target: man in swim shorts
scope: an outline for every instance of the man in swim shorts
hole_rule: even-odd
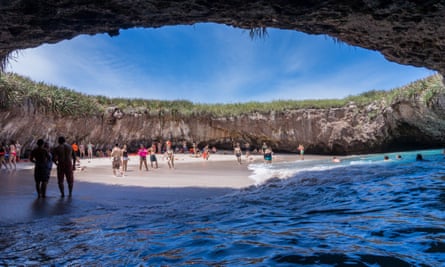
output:
[[[48,162],[51,160],[50,155],[48,150],[44,148],[44,140],[40,139],[37,142],[37,148],[32,150],[29,158],[31,162],[35,164],[34,170],[34,174],[35,186],[38,198],[46,198],[46,192],[47,184],[49,179],[49,175]]]
[[[64,178],[66,177],[67,182],[69,191],[69,196],[72,197],[72,192],[74,180],[73,173],[73,166],[72,147],[68,144],[63,136],[58,137],[58,143],[59,145],[54,148],[53,160],[57,167],[57,172],[58,184],[61,195],[61,197],[65,197],[64,190]]]

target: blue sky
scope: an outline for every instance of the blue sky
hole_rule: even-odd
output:
[[[7,70],[26,76],[36,81],[68,88],[82,93],[115,97],[172,100],[188,100],[198,103],[230,103],[254,101],[262,102],[281,99],[314,99],[341,98],[371,90],[386,90],[401,86],[436,73],[428,69],[402,65],[387,61],[380,53],[335,42],[332,38],[322,35],[309,35],[295,31],[271,29],[267,29],[268,37],[250,39],[249,31],[218,24],[197,24],[184,26],[167,26],[159,28],[121,30],[118,37],[111,37],[106,34],[90,36],[84,35],[54,44],[46,44],[39,47],[20,51],[16,60],[12,61]]]

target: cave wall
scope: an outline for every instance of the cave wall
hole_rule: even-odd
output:
[[[136,0],[132,1],[122,0],[80,0],[74,1],[52,0],[10,0],[0,2],[0,58],[4,59],[15,50],[39,46],[44,43],[54,43],[83,34],[107,33],[114,36],[119,34],[119,30],[135,27],[160,27],[165,25],[192,24],[203,22],[213,22],[248,29],[267,27],[294,30],[312,34],[326,34],[342,42],[381,52],[387,59],[398,63],[425,67],[445,74],[445,3],[441,1],[409,1],[354,0],[332,1],[328,0],[300,1],[286,1],[282,0],[268,1],[257,0],[235,1],[175,0],[170,1],[158,0]]]
[[[294,30],[312,34],[326,34],[341,42],[381,52],[387,59],[398,63],[425,67],[445,74],[445,1],[382,1],[378,0],[308,1],[257,1],[153,0],[87,0],[68,1],[64,0],[0,0],[0,70],[14,51],[69,39],[81,34],[107,33],[111,36],[118,35],[120,29],[211,22],[247,29],[259,29],[267,27]],[[443,144],[444,97],[439,97],[434,105],[426,106],[415,103],[399,103],[388,108],[375,103],[378,112],[369,112],[373,107],[362,109],[353,106],[329,110],[296,110],[283,113],[254,114],[233,118],[179,118],[164,120],[153,117],[132,117],[127,115],[110,120],[106,116],[77,119],[60,118],[52,115],[44,116],[23,110],[15,111],[1,111],[0,137],[4,140],[18,138],[30,144],[38,137],[52,138],[61,133],[70,132],[72,139],[91,139],[104,146],[115,141],[126,140],[135,144],[161,138],[175,138],[190,141],[215,143],[223,147],[230,147],[232,142],[243,139],[257,145],[266,140],[275,144],[274,150],[294,151],[299,142],[305,143],[308,152],[323,153],[358,153],[413,148],[418,144],[429,147]]]

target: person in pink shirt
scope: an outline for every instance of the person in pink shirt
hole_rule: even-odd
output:
[[[147,172],[148,170],[147,160],[147,156],[148,150],[144,147],[145,146],[141,144],[139,150],[138,149],[138,154],[140,158],[140,161],[139,170],[142,170],[142,165],[144,164]]]

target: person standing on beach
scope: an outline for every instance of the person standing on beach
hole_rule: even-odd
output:
[[[83,142],[81,142],[79,146],[79,154],[81,159],[84,159],[85,155],[85,146]]]
[[[8,167],[6,161],[6,148],[4,143],[1,143],[0,146],[0,170],[3,165],[7,171],[8,169]]]
[[[43,139],[39,139],[37,142],[37,148],[32,150],[29,158],[31,162],[35,164],[34,170],[34,174],[35,186],[38,198],[46,198],[46,189],[49,177],[48,172],[48,162],[51,159],[48,150],[43,147],[44,143]]]
[[[74,181],[73,172],[73,160],[72,153],[73,155],[72,147],[68,144],[63,136],[58,137],[58,145],[54,149],[53,162],[57,165],[57,170],[58,186],[61,194],[61,198],[65,196],[64,191],[64,179],[65,177],[68,185],[69,193],[70,198],[72,195],[73,185]]]
[[[129,159],[127,148],[127,147],[126,143],[123,147],[122,152],[122,158],[123,156],[122,165],[122,171],[124,175],[126,171],[127,172],[128,161]]]
[[[185,139],[182,144],[183,153],[188,153],[187,141],[186,143]]]
[[[166,152],[167,162],[170,169],[173,168],[174,170],[174,152],[172,148],[173,147],[168,147]]]
[[[210,155],[209,147],[207,144],[203,149],[203,159],[208,160]]]
[[[79,158],[80,156],[79,147],[77,143],[78,142],[73,142],[72,147],[72,151],[73,165],[73,169],[75,172],[76,168],[76,164],[78,161],[80,165],[80,161]]]
[[[250,143],[246,142],[244,146],[245,148],[245,154],[246,160],[248,160],[250,155],[251,150]]]
[[[194,141],[192,144],[194,157],[198,157],[198,147]]]
[[[19,162],[21,158],[21,145],[17,140],[15,145],[16,149],[16,155],[17,153],[16,161]]]
[[[14,142],[12,140],[9,146],[9,164],[11,167],[11,169],[13,165],[14,167],[14,169],[16,169],[17,153],[16,147]]]
[[[50,151],[49,143],[47,142],[45,142],[43,146],[43,148],[47,150],[49,155],[50,159],[47,163],[47,180],[49,181],[52,169],[53,163],[53,154],[51,150]]]
[[[92,160],[93,154],[93,145],[90,141],[87,145],[87,149],[88,159],[91,160]]]
[[[304,146],[301,144],[299,144],[298,149],[300,152],[300,160],[304,160]]]
[[[240,164],[242,164],[241,158],[242,154],[242,149],[241,151],[240,145],[241,144],[237,143],[234,149],[234,153],[237,159],[237,162]]]
[[[262,149],[262,154],[264,155],[265,152],[268,147],[266,143],[267,142],[263,142]]]
[[[158,164],[156,154],[156,144],[153,144],[151,148],[149,149],[150,159],[151,168],[153,169],[157,169],[158,168]]]
[[[138,153],[140,160],[139,168],[140,172],[142,169],[142,165],[144,165],[146,169],[147,172],[148,170],[147,159],[146,159],[148,151],[147,150],[144,146],[145,145],[141,144],[139,150],[138,149]]]
[[[119,171],[121,167],[122,159],[122,151],[119,147],[118,144],[115,144],[114,148],[112,149],[110,157],[111,157],[112,161],[112,168],[114,177],[117,177],[116,172],[120,172]],[[121,176],[123,176],[123,171],[121,171]]]

